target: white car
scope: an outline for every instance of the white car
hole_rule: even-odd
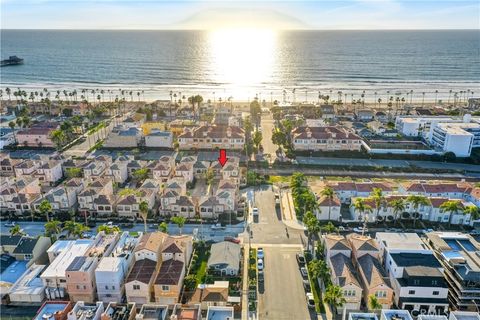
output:
[[[313,294],[311,292],[307,292],[306,294],[307,304],[309,308],[315,308],[315,303]]]
[[[212,225],[211,228],[213,230],[221,230],[226,228],[224,227],[219,223]]]
[[[6,227],[15,227],[16,223],[14,222],[8,222],[3,225]]]
[[[355,232],[360,233],[364,232],[368,232],[368,228],[358,227],[357,227],[352,230]]]
[[[265,268],[264,267],[263,259],[258,259],[257,262],[257,268],[260,272],[261,271]]]
[[[258,215],[259,212],[257,207],[254,207],[252,210],[252,215],[254,216]]]
[[[305,267],[301,267],[300,270],[301,274],[303,278],[308,278],[308,273],[306,268]]]
[[[257,251],[257,259],[264,259],[264,252],[263,248],[258,248]]]

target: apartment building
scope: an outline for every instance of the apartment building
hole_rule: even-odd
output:
[[[233,150],[242,150],[245,143],[245,134],[244,130],[238,127],[219,125],[210,125],[208,126],[203,126],[192,128],[184,128],[183,133],[178,136],[179,148],[182,150],[197,150],[206,149],[211,150],[217,148]]]
[[[427,238],[428,244],[441,264],[444,270],[444,276],[449,289],[448,299],[451,304],[456,310],[472,311],[477,311],[480,304],[480,244],[470,235],[457,232],[433,232],[427,234]]]
[[[126,303],[126,304],[115,302],[109,302],[101,316],[101,320],[134,320],[137,313],[136,311],[136,307],[135,303]]]
[[[434,313],[446,312],[448,309],[448,288],[443,275],[444,270],[429,248],[422,241],[418,235],[414,233],[396,233],[378,232],[375,239],[380,251],[380,259],[386,271],[395,294],[394,301],[397,307],[401,309],[409,310],[415,313]]]
[[[344,128],[332,126],[327,126],[325,127],[299,127],[294,129],[292,133],[293,147],[298,151],[360,151],[362,147],[362,139],[357,135],[348,131]]]

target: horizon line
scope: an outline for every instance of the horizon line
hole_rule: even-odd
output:
[[[0,31],[15,31],[19,30],[24,31],[209,31],[221,29],[243,29],[242,27],[236,27],[232,28],[228,27],[224,28],[206,28],[205,29],[199,28],[185,29],[181,28],[177,29],[173,28],[161,29],[147,29],[110,28],[34,28],[36,29],[28,28],[0,28]],[[333,29],[311,28],[273,28],[274,31],[480,31],[480,28],[416,28],[411,28],[373,29]],[[245,27],[244,29],[269,29],[267,28],[257,28]]]

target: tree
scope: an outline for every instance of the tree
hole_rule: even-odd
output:
[[[196,288],[197,284],[196,276],[194,274],[190,274],[186,276],[184,280],[185,290],[186,291],[192,291]]]
[[[430,204],[430,201],[425,196],[419,195],[409,195],[407,198],[407,202],[410,203],[415,211],[413,215],[414,215],[414,227],[415,227],[418,213],[418,209],[419,209],[421,205],[426,206]]]
[[[66,175],[68,179],[81,177],[82,175],[82,170],[81,168],[73,167],[71,168],[67,168],[66,171]]]
[[[476,220],[480,218],[480,210],[477,206],[473,205],[469,205],[464,208],[463,213],[466,215],[470,214],[470,220]]]
[[[464,213],[463,211],[463,207],[460,201],[458,200],[452,200],[442,203],[440,206],[441,211],[450,213],[449,214],[449,216],[448,223],[450,227],[451,223],[453,216],[460,213]]]
[[[179,234],[182,234],[182,229],[186,221],[186,218],[181,216],[175,216],[171,218],[171,221],[179,227]]]
[[[8,126],[12,129],[14,140],[16,143],[17,141],[15,133],[15,125],[16,125],[14,121],[10,121],[8,125],[10,125]]]
[[[9,231],[12,236],[19,235],[23,235],[25,234],[19,225],[16,225],[9,230],[11,231]]]
[[[333,233],[337,231],[339,230],[333,225],[333,224],[330,220],[326,225],[321,228],[328,234]]]
[[[49,219],[49,213],[53,212],[52,211],[52,206],[48,200],[47,199],[43,199],[39,205],[38,210],[39,208],[39,212],[43,215],[41,216],[46,216],[47,220],[48,223]]]
[[[321,195],[328,199],[328,220],[331,220],[331,207],[333,200],[335,196],[335,192],[331,187],[327,186],[321,191]]]
[[[144,228],[145,234],[147,231],[147,221],[149,209],[148,203],[146,201],[142,201],[139,205],[139,211],[144,223]]]
[[[305,225],[307,229],[308,243],[308,247],[310,248],[312,236],[316,234],[320,231],[320,226],[318,221],[314,214],[310,211],[307,211],[305,215],[303,217],[303,222]]]
[[[368,219],[368,213],[371,213],[372,211],[372,207],[369,205],[365,203],[365,199],[361,198],[357,198],[352,206],[356,209],[355,210],[359,212],[361,217],[363,218],[364,224],[362,231],[362,235],[363,235],[365,230]]]
[[[370,309],[373,310],[378,310],[382,309],[382,304],[380,304],[376,296],[372,294],[373,295],[369,295],[369,299],[368,304]]]
[[[258,132],[258,128],[261,120],[261,107],[259,103],[257,98],[255,98],[250,104],[250,114],[253,122]]]
[[[97,228],[97,232],[104,232],[106,234],[111,234],[116,232],[120,232],[121,231],[119,227],[118,226],[114,226],[102,225]]]
[[[168,224],[165,222],[163,222],[158,225],[158,230],[164,233],[168,233]]]
[[[392,207],[394,214],[395,224],[397,224],[400,215],[405,209],[405,202],[403,198],[399,198],[401,199],[394,200],[390,202],[390,206]]]
[[[209,192],[213,191],[212,190],[212,187],[213,181],[215,177],[215,172],[212,167],[209,167],[206,172],[205,174],[205,178],[208,186],[209,186]]]
[[[61,222],[57,220],[53,220],[48,222],[44,225],[45,229],[45,235],[48,237],[55,235],[55,239],[57,236],[59,232],[60,234],[61,230]]]
[[[262,139],[262,133],[258,130],[254,132],[253,138],[253,142],[257,149],[257,151],[261,143]]]
[[[55,145],[58,151],[59,150],[60,150],[64,144],[66,140],[66,134],[60,129],[55,129],[57,130],[53,130],[50,134],[50,137],[52,141]]]
[[[276,130],[272,133],[272,143],[279,146],[279,147],[285,145],[287,140],[286,135],[284,132],[278,129],[274,129]]]
[[[376,213],[375,217],[375,221],[377,221],[379,214],[380,208],[383,204],[385,200],[382,189],[378,188],[373,188],[371,193],[371,197],[375,204]]]
[[[133,174],[134,179],[138,181],[142,181],[148,178],[148,176],[149,172],[147,168],[142,168],[134,171]]]
[[[66,221],[64,225],[63,230],[67,232],[67,236],[70,237],[75,234],[75,232],[77,227],[77,223],[75,221],[71,220],[67,221]]]
[[[308,264],[308,269],[310,273],[314,279],[320,278],[324,284],[329,283],[330,277],[330,271],[325,261],[324,260],[320,260],[314,259],[315,260],[311,260]]]
[[[323,295],[324,302],[332,306],[335,310],[339,307],[342,307],[345,303],[346,301],[343,295],[343,291],[342,290],[339,286],[331,284],[329,284],[326,289],[324,296]]]

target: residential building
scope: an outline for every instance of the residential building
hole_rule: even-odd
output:
[[[101,320],[134,320],[137,313],[136,311],[136,307],[135,303],[128,303],[124,304],[115,302],[110,302],[105,309],[101,316]]]
[[[93,245],[83,255],[75,257],[65,270],[67,291],[69,296],[72,301],[82,301],[90,303],[97,301],[95,275],[95,271],[102,256],[109,256],[120,236],[116,233],[107,235],[103,232],[99,232],[95,238]]]
[[[45,301],[38,311],[36,315],[34,316],[33,320],[42,320],[49,319],[53,316],[54,320],[67,320],[67,316],[69,312],[73,309],[74,303],[67,301]]]
[[[172,133],[168,131],[163,131],[155,129],[148,133],[150,134],[145,135],[145,146],[151,148],[169,148],[169,149],[173,147],[173,133]]]
[[[344,128],[332,126],[327,126],[325,127],[299,127],[294,129],[292,133],[294,149],[298,151],[360,151],[362,146],[362,139],[357,135],[348,131]]]
[[[28,261],[28,266],[29,266],[35,263],[39,264],[43,264],[48,262],[48,258],[46,253],[48,249],[51,245],[51,241],[49,237],[40,236],[36,238],[31,237],[23,236],[13,250],[9,252],[15,259],[22,261]],[[5,236],[1,236],[1,240],[3,240]],[[2,249],[2,253],[4,253],[3,248]]]
[[[376,235],[376,241],[380,251],[380,257],[389,277],[391,285],[394,290],[394,301],[397,307],[403,309],[418,313],[429,313],[433,312],[438,313],[448,311],[448,288],[443,275],[444,270],[429,248],[423,243],[418,235],[414,233],[394,233],[378,232]]]
[[[183,133],[178,136],[179,148],[183,150],[193,150],[206,149],[211,150],[217,148],[233,150],[242,150],[245,142],[245,135],[244,130],[238,127],[234,127],[219,125],[212,126],[204,126],[196,127],[192,129],[188,128],[184,129]]]
[[[198,304],[175,304],[172,313],[171,317],[174,316],[176,320],[202,320],[201,310],[201,306]]]
[[[352,197],[367,197],[370,195],[374,188],[380,188],[385,195],[388,195],[394,192],[394,188],[390,183],[382,182],[351,182],[337,181],[335,182],[329,182],[327,185],[332,188],[335,192],[336,196],[340,199],[341,203],[350,204],[352,203],[351,200]]]
[[[138,146],[141,140],[142,136],[142,132],[138,127],[134,127],[116,126],[108,135],[105,141],[104,146],[108,148],[133,148]]]
[[[200,304],[202,310],[206,310],[211,307],[217,306],[221,306],[223,307],[227,306],[228,302],[229,282],[227,281],[216,281],[212,284],[199,284],[189,302],[193,304]]]
[[[386,309],[382,309],[381,312],[380,320],[413,320],[412,316],[408,310],[400,310]]]
[[[138,314],[136,315],[135,319],[138,320],[174,320],[171,318],[167,318],[169,309],[167,305],[149,304],[143,304]]]
[[[351,252],[352,250],[350,244],[347,239],[343,236],[334,234],[327,234],[322,236],[322,240],[325,250],[324,255],[327,260],[331,255],[334,255],[338,253],[342,253],[344,255],[349,258],[351,257]]]
[[[354,113],[356,113],[356,119],[360,121],[367,121],[365,122],[371,121],[373,120],[375,115],[373,110],[367,109],[361,109]]]
[[[58,128],[58,124],[54,123],[46,122],[47,123],[34,124],[29,128],[21,130],[16,133],[16,137],[18,142],[18,145],[28,147],[49,147],[51,148],[55,146],[50,137],[52,131]]]
[[[480,314],[477,310],[477,312],[473,311],[469,312],[470,311],[451,311],[449,316],[449,320],[480,320]]]
[[[432,126],[431,140],[430,141],[433,146],[444,152],[453,152],[458,157],[469,157],[473,148],[480,147],[480,120],[477,122],[455,123],[438,123]]]
[[[127,179],[128,177],[128,173],[127,166],[128,162],[122,161],[115,161],[114,163],[109,166],[106,170],[105,174],[109,176],[112,176],[114,182],[119,184],[123,184]]]
[[[207,312],[206,320],[233,320],[234,318],[234,312],[233,307],[217,306],[209,306]]]
[[[42,273],[46,266],[42,265],[32,264],[22,276],[10,287],[8,292],[10,304],[14,305],[19,304],[19,305],[28,304],[41,304],[45,297],[45,286],[40,277],[41,272]]]
[[[341,217],[341,203],[339,198],[335,194],[332,199],[322,196],[318,200],[318,207],[315,211],[315,214],[318,220],[329,220],[340,221]]]
[[[88,239],[81,239],[74,241],[62,241],[57,245],[55,245],[55,251],[59,251],[61,253],[57,254],[49,249],[49,258],[55,257],[54,259],[41,275],[41,278],[46,287],[46,293],[47,299],[54,299],[65,298],[66,294],[67,284],[66,270],[76,257],[83,256],[91,247],[94,243],[94,240]]]
[[[241,253],[241,249],[240,245],[231,242],[225,241],[212,244],[210,252],[210,256],[207,263],[207,267],[212,271],[222,276],[234,276],[238,275],[240,265]]]
[[[104,307],[102,302],[98,302],[95,304],[87,304],[82,301],[78,301],[69,313],[68,311],[67,320],[101,320],[101,316],[104,311]]]
[[[449,289],[448,299],[451,304],[456,310],[473,311],[477,311],[480,304],[480,244],[470,235],[457,232],[433,232],[427,234],[428,245],[432,248],[435,256],[440,262],[444,270],[444,276]]]
[[[48,161],[43,161],[37,166],[36,171],[34,175],[38,178],[40,182],[45,183],[49,185],[53,185],[63,177],[62,162],[54,160],[50,160]]]
[[[348,320],[378,320],[378,318],[376,314],[374,313],[368,313],[354,312],[350,312],[348,316]]]
[[[117,201],[116,206],[116,211],[120,217],[124,217],[131,218],[135,219],[140,217],[140,204],[145,201],[147,204],[149,210],[152,210],[155,204],[155,200],[156,194],[153,190],[149,189],[139,188],[135,193],[135,194],[120,196]]]
[[[123,232],[120,237],[111,254],[102,258],[95,271],[95,277],[98,299],[106,303],[118,301],[122,301],[125,291],[124,282],[130,267],[133,263],[134,257],[133,251],[139,240],[139,238],[130,236],[128,232]]]

